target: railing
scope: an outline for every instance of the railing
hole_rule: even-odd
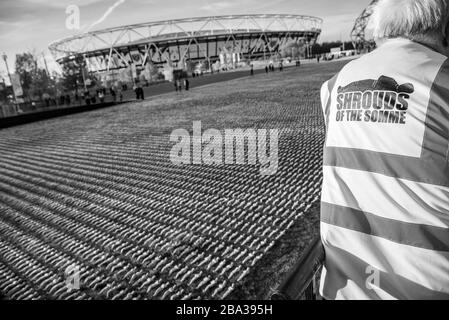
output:
[[[316,277],[323,264],[325,255],[324,252],[320,237],[314,238],[314,240],[305,251],[301,258],[292,269],[290,273],[284,281],[272,295],[271,300],[299,300],[303,299],[308,300],[316,300],[317,294],[318,282]]]

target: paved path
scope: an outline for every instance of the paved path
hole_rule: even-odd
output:
[[[243,70],[241,71],[223,72],[212,74],[207,74],[203,76],[199,76],[194,78],[189,78],[190,88],[193,88],[220,82],[232,80],[248,76],[250,76],[250,70]],[[163,83],[146,87],[144,87],[144,92],[145,98],[152,96],[173,92],[175,91],[174,84],[171,82],[167,83]],[[135,94],[131,89],[123,93],[124,100],[135,100]],[[254,72],[255,75],[265,73],[265,69],[255,69]],[[280,72],[278,68],[275,72]]]

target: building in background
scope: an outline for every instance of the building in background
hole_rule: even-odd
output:
[[[166,74],[172,70],[181,69],[193,73],[199,66],[209,72],[212,68],[223,69],[235,68],[243,61],[250,61],[254,59],[270,59],[280,53],[283,47],[293,43],[309,46],[315,44],[321,32],[322,20],[316,17],[296,15],[265,14],[267,15],[239,15],[182,19],[138,24],[95,31],[54,42],[49,47],[57,62],[62,65],[69,64],[82,56],[89,72],[103,75],[104,81],[126,81],[140,79],[142,74],[147,78],[158,77],[157,73]]]

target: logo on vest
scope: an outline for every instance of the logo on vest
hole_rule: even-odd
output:
[[[364,122],[379,123],[402,124],[406,124],[406,117],[409,104],[410,95],[414,92],[414,86],[410,83],[399,85],[393,78],[382,76],[377,80],[370,79],[353,82],[346,86],[338,88],[336,121],[341,122]]]

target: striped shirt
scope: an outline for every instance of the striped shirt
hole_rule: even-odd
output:
[[[409,40],[399,38],[388,40],[376,50],[346,65],[339,74],[324,84],[321,91],[321,97],[327,128],[324,154],[323,181],[321,204],[321,236],[326,255],[319,292],[327,299],[449,299],[449,59],[433,50]]]

